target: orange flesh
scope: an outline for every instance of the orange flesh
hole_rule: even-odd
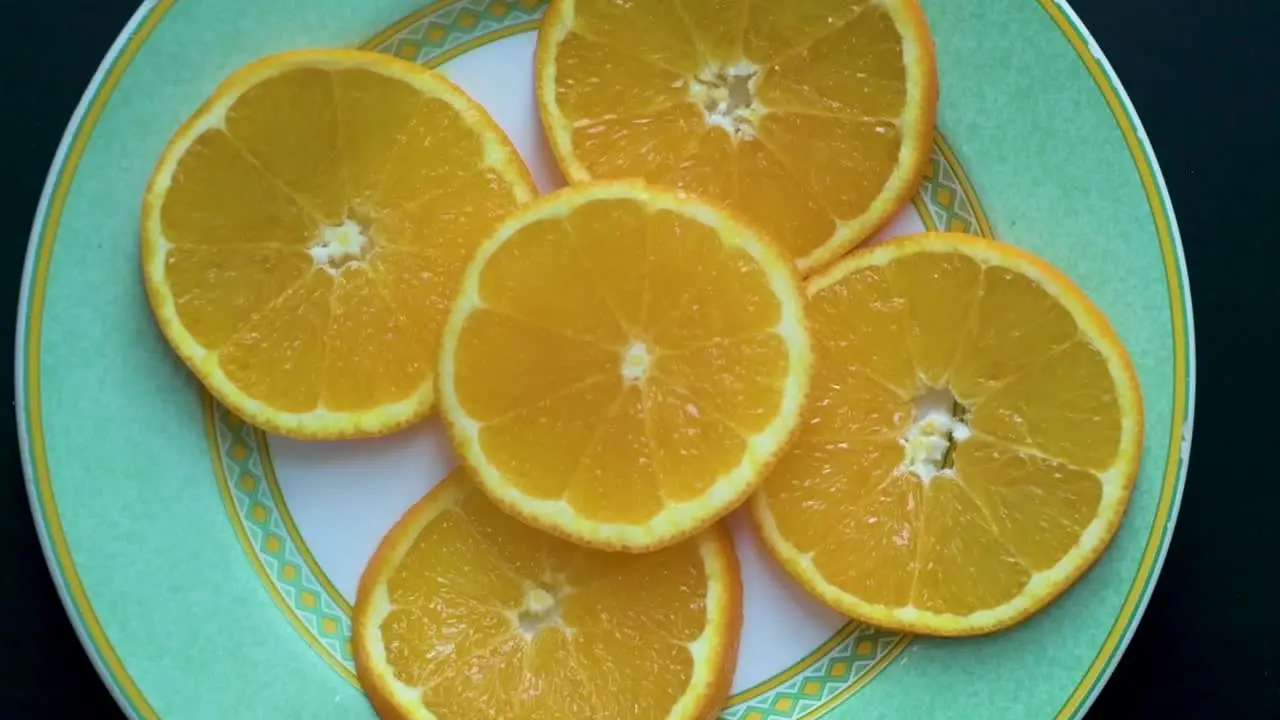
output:
[[[694,658],[689,646],[708,629],[707,574],[699,542],[689,541],[646,555],[621,555],[585,549],[534,530],[499,510],[477,489],[467,487],[455,504],[427,522],[386,582],[392,609],[380,626],[387,661],[399,682],[421,690],[421,703],[442,720],[483,716],[533,718],[568,717],[665,717],[693,680]],[[469,482],[460,472],[443,482],[458,485]]]
[[[855,270],[812,296],[816,374],[803,431],[762,489],[779,531],[832,585],[868,603],[963,615],[1005,603],[1023,590],[1032,574],[1052,567],[1079,542],[1083,530],[1096,516],[1103,488],[1097,473],[1112,466],[1120,450],[1120,412],[1113,377],[1099,351],[1084,341],[1072,315],[1037,283],[1015,270],[981,265],[960,252],[918,252]],[[924,480],[907,468],[901,439],[913,421],[914,399],[934,388],[948,388],[965,411],[959,414],[972,435],[952,445],[952,464]]]
[[[757,0],[719,0],[713,3],[647,2],[642,7],[603,0],[575,0],[573,25],[557,47],[555,101],[569,126],[574,154],[593,178],[636,177],[685,189],[738,210],[798,258],[830,239],[837,224],[866,214],[897,166],[904,140],[897,124],[905,109],[907,76],[901,34],[885,7],[866,0],[792,3]],[[707,107],[730,97],[730,130],[709,120]]]
[[[535,498],[563,499],[580,515],[605,522],[640,523],[653,517],[668,504],[693,499],[742,460],[748,438],[764,429],[778,413],[790,363],[787,347],[776,331],[783,312],[762,268],[742,250],[727,248],[710,227],[665,209],[651,213],[631,200],[592,200],[574,209],[567,218],[536,221],[520,229],[490,257],[479,279],[482,307],[468,317],[459,336],[455,361],[455,388],[464,411],[481,425],[479,441],[486,457],[520,491]]]
[[[455,286],[478,240],[518,202],[512,183],[483,165],[484,149],[476,130],[445,100],[428,97],[408,83],[367,69],[289,69],[250,88],[229,106],[224,127],[206,130],[194,140],[178,163],[160,213],[167,249],[166,276],[180,321],[202,347],[214,353],[231,382],[253,398],[281,411],[358,411],[405,399],[433,377],[438,334]],[[318,245],[344,223],[363,237],[363,245],[349,253],[316,257]]]

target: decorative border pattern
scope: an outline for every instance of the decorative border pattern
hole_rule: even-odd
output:
[[[510,35],[536,30],[550,0],[437,0],[374,36],[362,46],[430,67],[436,67],[469,50]]]
[[[334,669],[356,685],[352,646],[352,606],[333,585],[310,553],[288,511],[273,471],[265,437],[262,431],[248,424],[204,394],[205,422],[220,492],[226,509],[233,515],[238,537],[260,576],[285,614],[308,642]]]
[[[990,238],[995,238],[973,187],[970,183],[953,151],[940,132],[935,130],[933,149],[926,170],[924,182],[913,200],[914,205],[928,229],[975,234]]]
[[[761,694],[747,701],[729,705],[720,713],[719,720],[789,720],[820,717],[869,682],[901,652],[911,640],[909,636],[881,630],[867,625],[850,623],[853,632],[815,662],[766,693]]]
[[[272,469],[266,436],[211,399],[206,398],[206,423],[224,505],[246,552],[273,598],[308,643],[343,677],[357,685],[351,646],[351,605],[326,578],[290,516]],[[818,717],[869,681],[909,643],[911,637],[849,622],[814,652],[771,678],[730,697],[720,720],[766,720]],[[432,67],[467,51],[510,35],[535,30],[547,0],[442,0],[381,33],[364,46]],[[913,202],[925,227],[990,236],[990,229],[973,188],[943,137],[937,133],[925,179]]]
[[[106,105],[130,64],[176,0],[147,0],[136,12],[104,58],[71,119],[51,165],[33,225],[20,296],[16,354],[16,406],[22,455],[33,517],[60,597],[89,657],[122,709],[132,718],[155,718],[158,714],[128,672],[96,614],[79,574],[62,526],[45,448],[40,375],[43,310],[54,247],[72,179]],[[1126,142],[1146,195],[1164,261],[1170,302],[1174,357],[1172,425],[1161,493],[1142,559],[1111,631],[1088,670],[1057,716],[1077,717],[1087,709],[1123,651],[1144,608],[1166,552],[1185,481],[1195,394],[1194,330],[1183,253],[1168,194],[1148,140],[1125,93],[1103,55],[1064,0],[1039,0],[1042,9],[1056,24],[1094,80]],[[378,46],[454,0],[443,0],[405,19],[374,40]],[[436,59],[441,62],[472,47],[469,42],[459,42]],[[972,206],[981,229],[988,230],[980,208]],[[501,32],[512,35],[525,29],[513,24]],[[539,0],[525,0],[519,6],[540,5]]]

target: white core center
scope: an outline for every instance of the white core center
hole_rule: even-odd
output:
[[[638,382],[646,377],[650,364],[651,359],[647,346],[642,342],[633,340],[623,353],[621,372],[625,382]]]
[[[318,240],[308,248],[308,252],[317,266],[327,267],[331,270],[338,268],[347,262],[362,259],[368,240],[359,224],[347,218],[341,225],[325,227],[321,230]]]
[[[517,621],[522,632],[527,637],[537,633],[543,626],[559,622],[558,602],[550,593],[541,588],[534,588],[526,593],[524,605],[517,616]]]
[[[694,99],[703,109],[706,122],[710,125],[722,128],[735,139],[749,139],[754,137],[754,123],[757,112],[752,91],[758,68],[745,60],[729,68],[705,70],[690,80],[689,89]]]
[[[905,468],[927,482],[936,474],[949,471],[948,457],[953,450],[954,445],[968,439],[972,432],[960,417],[956,417],[956,402],[954,396],[946,389],[928,390],[916,398],[912,423],[900,440],[905,452],[904,463]]]

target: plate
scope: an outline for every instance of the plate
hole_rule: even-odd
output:
[[[210,400],[167,348],[150,318],[138,274],[138,208],[147,176],[171,133],[229,71],[265,53],[305,46],[363,46],[443,69],[494,114],[547,190],[562,183],[540,134],[532,92],[532,50],[544,0],[443,0],[422,8],[414,1],[154,0],[143,5],[106,57],[75,113],[54,162],[35,221],[22,291],[17,342],[17,409],[31,504],[53,576],[85,647],[119,704],[133,717],[369,718],[373,712],[353,681],[350,604],[359,573],[384,530],[451,467],[453,459],[436,421],[385,439],[331,444],[304,443],[264,435]],[[739,518],[731,518],[743,561],[746,603],[741,656],[724,720],[818,717],[1072,717],[1083,713],[1116,663],[1147,601],[1168,544],[1183,483],[1193,413],[1194,357],[1190,297],[1174,216],[1151,148],[1114,73],[1067,4],[1054,0],[923,0],[937,44],[942,99],[927,180],[881,237],[929,227],[974,232],[1027,247],[1061,267],[1098,302],[1131,352],[1145,396],[1146,424],[1141,473],[1125,521],[1109,550],[1078,584],[1046,611],[1008,632],[964,641],[915,638],[847,621],[809,600],[769,562]]]

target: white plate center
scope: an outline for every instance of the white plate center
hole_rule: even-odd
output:
[[[268,439],[281,492],[304,542],[335,588],[353,603],[360,574],[383,535],[409,506],[449,473],[456,461],[437,418],[418,427],[383,439],[330,443],[301,442],[273,436]],[[749,688],[792,666],[832,637],[848,621],[805,595],[763,551],[740,512],[731,519],[742,569],[744,588],[744,625],[733,692]],[[564,184],[542,135],[531,82],[535,35],[530,33],[508,37],[461,55],[444,66],[449,76],[489,111],[523,156],[540,188],[546,192]],[[924,224],[910,206],[879,237],[887,237],[924,230]]]

